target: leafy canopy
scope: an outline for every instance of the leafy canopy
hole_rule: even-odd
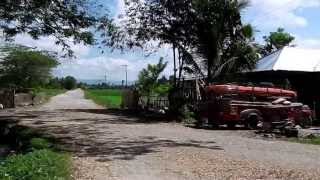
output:
[[[111,20],[107,18],[107,14],[97,13],[103,11],[102,7],[93,1],[89,0],[0,0],[0,29],[4,34],[5,38],[9,40],[18,34],[24,33],[29,34],[32,38],[37,39],[41,36],[54,36],[56,39],[56,44],[62,45],[64,50],[66,50],[71,57],[73,53],[68,42],[70,40],[74,43],[94,44],[94,36],[90,27],[107,26],[111,24]]]
[[[269,54],[286,46],[290,45],[290,44],[295,38],[290,34],[284,31],[286,30],[282,28],[278,28],[277,31],[273,32],[269,32],[271,33],[267,36],[265,36],[263,37],[266,43],[265,47],[264,48],[264,54]]]
[[[51,70],[59,64],[55,57],[40,51],[34,51],[27,48],[22,48],[18,47],[18,48],[7,49],[7,54],[0,63],[0,82],[1,86],[14,86],[20,88],[31,88],[40,86],[46,83],[51,76]]]
[[[172,44],[174,48],[178,48],[178,53],[181,60],[179,64],[181,70],[203,75],[203,71],[206,70],[210,80],[215,76],[216,72],[222,72],[221,68],[231,64],[228,62],[239,61],[239,63],[233,63],[241,67],[245,58],[241,59],[232,54],[234,49],[240,44],[245,47],[241,49],[247,49],[251,47],[247,45],[246,37],[243,35],[244,31],[242,25],[240,11],[247,6],[248,1],[242,0],[217,0],[213,1],[203,0],[148,0],[144,1],[130,0],[126,0],[126,17],[122,22],[121,26],[116,29],[116,35],[106,43],[118,48],[146,47],[149,41],[158,42],[159,46],[163,44]],[[247,56],[254,56],[245,54],[253,50],[246,50],[243,55],[240,51],[236,51],[236,55]],[[232,70],[238,68],[228,68]]]
[[[75,89],[77,86],[77,81],[74,77],[70,76],[68,76],[64,78],[63,81],[63,87],[68,90]]]

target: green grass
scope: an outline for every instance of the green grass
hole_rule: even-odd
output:
[[[86,98],[91,99],[96,103],[107,107],[110,108],[119,108],[121,104],[122,100],[122,94],[121,90],[117,89],[87,89],[86,91],[85,89],[85,94]]]
[[[47,138],[43,137],[32,129],[17,127],[17,129],[12,133],[16,133],[14,138],[21,144],[17,148],[15,153],[1,160],[0,161],[0,180],[71,180],[72,168],[72,162],[70,154],[65,153],[57,151],[54,146],[53,139],[49,137]]]
[[[71,179],[71,159],[69,155],[55,152],[47,149],[37,150],[24,154],[12,155],[5,159],[0,165],[0,179],[3,180],[67,180]]]
[[[307,144],[320,145],[320,137],[312,137],[310,138],[290,138],[289,141],[298,143]]]
[[[36,150],[47,149],[51,149],[49,148],[53,147],[53,144],[48,141],[47,139],[41,138],[32,138],[30,141],[30,145],[31,149]]]

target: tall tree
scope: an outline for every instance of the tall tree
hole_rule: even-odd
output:
[[[1,86],[14,86],[18,88],[30,88],[37,87],[43,85],[48,81],[51,76],[51,70],[58,65],[58,61],[52,56],[43,52],[30,50],[28,49],[14,48],[9,51],[8,55],[4,57],[0,64],[0,82]]]
[[[214,1],[202,0],[148,0],[144,1],[126,0],[127,7],[126,12],[127,16],[122,27],[123,33],[116,31],[119,38],[112,39],[111,44],[120,47],[128,47],[137,46],[142,47],[150,41],[157,42],[159,46],[163,44],[172,44],[178,51],[180,75],[181,71],[188,69],[188,72],[193,72],[197,74],[203,75],[203,70],[207,68],[208,80],[211,81],[214,77],[214,72],[218,72],[219,67],[238,58],[229,59],[225,59],[224,53],[230,53],[230,48],[234,47],[233,43],[244,39],[242,32],[243,30],[241,21],[240,10],[247,6],[247,1],[229,0],[218,0]],[[199,58],[202,63],[199,63]]]
[[[197,13],[196,30],[196,40],[195,47],[197,54],[204,58],[207,66],[207,70],[208,82],[212,82],[213,80],[221,70],[220,69],[230,62],[237,60],[237,57],[231,55],[231,58],[226,55],[234,45],[236,43],[243,40],[242,27],[241,17],[240,12],[243,8],[247,6],[248,1],[226,0],[211,1],[201,0],[196,0],[195,3],[195,12]]]
[[[188,25],[187,19],[184,15],[190,14],[191,8],[188,9],[190,0],[165,1],[155,0],[157,1],[149,0],[145,1],[125,0],[126,4],[126,16],[122,22],[122,27],[119,27],[112,36],[111,41],[106,41],[108,45],[110,44],[115,47],[123,49],[128,47],[131,48],[136,46],[151,49],[152,52],[162,45],[165,44],[170,44],[173,50],[174,66],[174,79],[176,78],[177,66],[178,62],[175,60],[181,49],[187,46],[188,34],[191,34],[191,29],[184,28]],[[152,41],[154,46],[150,46],[150,41]]]
[[[228,59],[230,60],[223,63],[225,64],[220,65],[220,67],[216,73],[216,75],[222,75],[227,74],[231,72],[233,73],[247,71],[253,69],[256,63],[256,62],[259,58],[259,47],[260,47],[254,40],[254,35],[256,31],[252,25],[250,24],[245,24],[242,28],[242,32],[243,38],[231,44],[228,49],[224,52],[223,57],[224,59]]]
[[[265,45],[263,48],[262,53],[263,55],[267,55],[273,52],[291,44],[291,42],[296,38],[289,33],[284,31],[286,30],[282,28],[278,28],[277,31],[273,32],[269,32],[271,33],[267,36],[262,37],[264,38],[266,44]]]
[[[107,17],[107,15],[95,13],[97,9],[102,9],[102,7],[92,1],[86,0],[0,0],[0,30],[3,32],[6,39],[10,39],[18,34],[24,33],[29,34],[32,38],[37,39],[41,36],[54,36],[56,39],[56,43],[62,45],[64,50],[67,50],[68,55],[73,55],[69,44],[70,38],[75,43],[83,42],[85,44],[92,44],[94,41],[94,36],[90,28],[91,27],[100,26],[104,26],[112,22]]]

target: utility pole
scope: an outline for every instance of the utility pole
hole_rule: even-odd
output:
[[[127,81],[127,74],[128,76],[127,69],[128,65],[126,64],[121,66],[125,67],[125,75],[126,75],[125,79],[126,77],[125,82],[125,87],[127,87],[128,86]]]
[[[107,73],[106,71],[105,78],[105,83],[107,86]]]

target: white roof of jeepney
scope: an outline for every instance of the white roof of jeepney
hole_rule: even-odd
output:
[[[272,54],[261,59],[257,62],[256,67],[253,71],[254,72],[267,71],[289,71],[312,72],[320,72],[320,49],[306,49],[294,47],[287,47],[275,52]]]

